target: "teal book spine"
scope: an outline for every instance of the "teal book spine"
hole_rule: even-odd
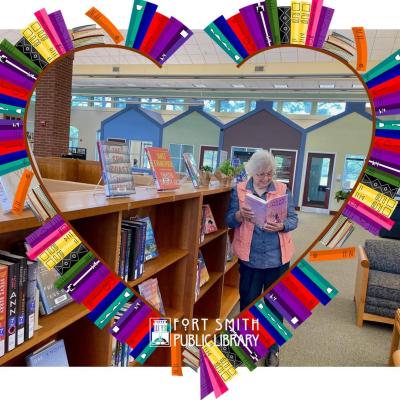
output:
[[[136,38],[139,28],[143,15],[145,9],[146,1],[142,0],[135,0],[133,6],[129,26],[126,38],[125,46],[132,48]]]
[[[392,54],[369,71],[362,75],[363,81],[367,82],[371,80],[400,64],[400,50],[398,50]]]

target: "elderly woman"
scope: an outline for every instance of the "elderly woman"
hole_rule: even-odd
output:
[[[273,180],[276,170],[275,159],[269,151],[262,150],[253,154],[246,166],[246,172],[250,178],[246,181],[240,183],[232,191],[229,209],[226,217],[228,226],[235,229],[234,233],[233,250],[239,259],[240,282],[239,286],[240,298],[240,310],[244,309],[258,297],[288,269],[291,258],[294,252],[294,247],[290,232],[297,228],[298,218],[294,208],[292,196],[284,183]],[[288,194],[288,201],[287,220],[277,223],[267,223],[263,226],[258,226],[253,223],[254,214],[250,208],[246,207],[245,200],[246,193],[250,193],[266,200],[282,195]],[[279,355],[277,346],[271,349],[266,361],[268,365],[279,365]]]

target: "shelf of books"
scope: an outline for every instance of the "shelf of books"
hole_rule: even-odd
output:
[[[65,216],[88,245],[124,280],[158,310],[172,318],[210,318],[209,329],[214,327],[217,318],[226,318],[238,302],[238,270],[237,259],[230,256],[228,239],[230,235],[224,221],[230,197],[230,188],[221,187],[195,189],[190,185],[182,185],[179,189],[162,193],[151,189],[138,187],[130,197],[111,199],[100,193],[92,190],[53,192],[52,197]],[[4,354],[0,353],[0,365],[25,365],[36,351],[54,340],[53,346],[65,346],[69,366],[131,366],[127,350],[120,344],[114,342],[106,327],[101,331],[85,317],[88,312],[84,307],[74,303],[67,293],[54,287],[54,283],[58,276],[55,270],[50,271],[37,264],[34,296],[36,323],[33,331],[10,347],[6,337]],[[11,252],[15,257],[25,255],[24,239],[40,225],[30,211],[24,211],[21,217],[3,213],[0,217],[0,249]],[[170,365],[169,351],[159,348],[145,365]],[[0,251],[0,267],[7,262]],[[7,288],[10,282],[0,282]],[[27,297],[25,292],[21,299]]]

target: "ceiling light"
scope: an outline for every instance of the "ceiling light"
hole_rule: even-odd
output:
[[[362,89],[363,87],[363,85],[359,84],[353,84],[352,87],[354,89]]]
[[[273,85],[275,89],[284,89],[288,88],[288,85],[286,84],[275,84]]]
[[[335,88],[335,84],[320,84],[319,87],[321,89],[331,89]]]
[[[230,85],[234,88],[245,88],[245,85],[243,84],[232,84]]]
[[[199,84],[201,83],[197,84],[197,83],[192,85],[197,88],[205,88],[208,87],[204,84]]]
[[[163,83],[165,84],[159,84],[159,87],[170,87],[170,85],[168,84]]]

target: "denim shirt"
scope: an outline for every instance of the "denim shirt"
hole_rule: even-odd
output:
[[[280,243],[278,232],[268,232],[255,225],[250,250],[249,262],[241,260],[242,263],[250,267],[260,269],[275,268],[282,265]],[[230,203],[226,219],[227,227],[234,228],[240,227],[241,223],[236,220],[235,215],[239,208],[239,200],[236,188],[232,188]],[[283,231],[286,232],[296,229],[298,222],[298,217],[294,205],[292,196],[289,190],[287,190],[288,198],[288,214],[287,218],[284,222],[284,227]],[[252,178],[250,178],[245,188],[250,191],[255,195],[265,200],[268,192],[276,190],[273,181],[269,184],[266,191],[261,197],[255,192]]]

